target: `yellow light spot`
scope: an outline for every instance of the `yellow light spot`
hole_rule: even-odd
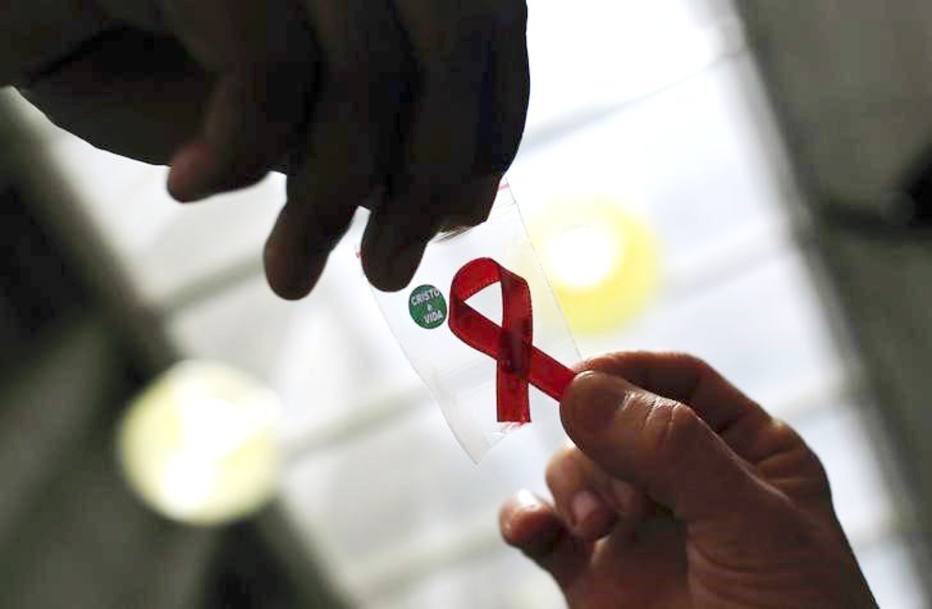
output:
[[[624,209],[621,203],[606,197],[567,201],[553,206],[547,214],[531,227],[532,239],[541,257],[541,263],[555,292],[572,331],[581,335],[593,335],[621,328],[643,312],[656,292],[659,284],[659,263],[656,239],[646,220]]]
[[[117,444],[119,460],[128,483],[149,506],[170,518],[195,524],[216,524],[240,518],[260,508],[274,493],[277,482],[280,456],[277,429],[278,401],[270,391],[240,373],[218,365],[201,362],[185,362],[176,366],[158,378],[130,404],[119,426]]]

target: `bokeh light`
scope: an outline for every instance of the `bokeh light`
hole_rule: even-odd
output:
[[[217,524],[246,516],[263,506],[276,491],[280,459],[277,423],[280,408],[277,398],[271,391],[239,372],[213,363],[189,361],[178,364],[158,378],[130,404],[119,426],[117,440],[118,456],[128,483],[149,506],[169,518],[193,524]]]
[[[532,225],[531,233],[541,261],[573,332],[582,335],[590,335],[620,329],[644,311],[657,291],[660,281],[659,251],[655,234],[646,220],[633,212],[627,211],[621,202],[605,196],[590,196],[555,204]]]

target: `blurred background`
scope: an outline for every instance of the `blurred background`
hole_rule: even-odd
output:
[[[547,456],[564,442],[555,414],[538,411],[535,424],[509,437],[476,467],[461,450],[380,315],[355,259],[363,216],[337,250],[318,289],[300,304],[276,300],[261,277],[260,248],[283,199],[283,179],[277,175],[248,190],[182,209],[164,190],[166,171],[101,152],[51,125],[12,90],[0,95],[0,264],[3,280],[0,296],[0,607],[316,607],[517,609],[563,607],[558,591],[543,573],[499,542],[496,507],[522,486],[546,494],[543,474]],[[705,0],[582,0],[558,3],[530,0],[532,102],[526,137],[509,179],[583,356],[621,349],[681,350],[698,354],[804,435],[828,468],[838,512],[882,608],[911,609],[931,606],[928,562],[932,528],[932,415],[927,407],[932,357],[932,264],[922,171],[932,129],[932,10],[922,1],[816,0],[806,3]]]

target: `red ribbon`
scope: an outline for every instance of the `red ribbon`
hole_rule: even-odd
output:
[[[574,372],[533,346],[532,302],[528,284],[523,278],[509,271],[490,258],[480,258],[467,263],[454,276],[450,291],[450,305],[449,326],[454,335],[471,347],[497,360],[497,414],[499,422],[527,423],[531,421],[528,391],[529,383],[558,401],[574,377]],[[503,319],[500,327],[468,305],[465,301],[496,282],[501,284],[503,304]]]

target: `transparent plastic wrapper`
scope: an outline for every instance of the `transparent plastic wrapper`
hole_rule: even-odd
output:
[[[564,365],[571,365],[580,360],[578,350],[535,252],[509,185],[503,182],[487,223],[452,236],[439,236],[428,246],[419,269],[408,288],[396,293],[372,292],[409,361],[437,401],[450,428],[467,454],[477,463],[507,434],[538,416],[557,416],[555,399],[571,375]],[[528,406],[520,405],[522,395],[528,395]],[[489,346],[483,353],[483,339]]]

